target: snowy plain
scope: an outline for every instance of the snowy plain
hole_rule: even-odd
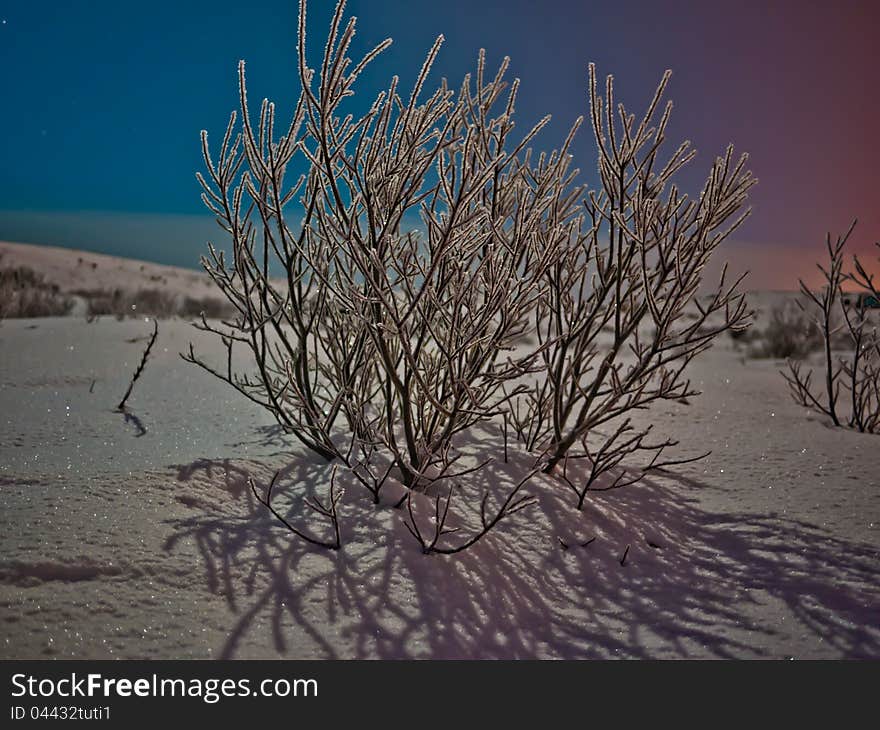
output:
[[[537,507],[517,513],[471,550],[455,556],[424,556],[404,526],[405,512],[373,505],[368,494],[348,482],[341,508],[343,549],[332,554],[294,539],[251,495],[248,478],[265,487],[275,470],[283,470],[279,489],[293,519],[306,519],[301,493],[326,489],[331,468],[306,455],[258,408],[178,357],[192,340],[199,351],[221,357],[217,345],[182,320],[161,321],[155,351],[129,402],[129,415],[114,411],[152,327],[142,319],[68,317],[0,322],[0,658],[845,658],[880,657],[880,439],[833,427],[791,402],[775,361],[750,359],[727,337],[690,367],[690,377],[703,394],[687,405],[667,404],[646,413],[659,434],[680,439],[685,453],[713,452],[706,459],[653,475],[639,485],[589,497],[583,513],[576,510],[570,493],[549,475],[536,478]],[[457,518],[466,528],[483,489],[503,491],[527,466],[527,456],[515,453],[503,464],[500,433],[486,428],[461,445],[472,460],[494,457],[485,474],[464,485]],[[116,285],[150,274],[134,262],[112,278]],[[764,313],[786,294],[757,293],[750,302]]]

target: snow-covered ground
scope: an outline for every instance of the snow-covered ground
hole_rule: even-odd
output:
[[[425,556],[404,527],[404,512],[373,505],[368,494],[340,475],[346,492],[341,505],[343,549],[331,554],[296,540],[253,499],[247,479],[263,484],[280,468],[279,500],[293,494],[292,515],[320,531],[301,503],[302,491],[326,489],[331,468],[307,456],[274,427],[269,416],[177,356],[192,339],[200,351],[220,355],[215,345],[183,321],[161,321],[155,352],[131,395],[129,418],[114,411],[152,328],[142,320],[66,318],[0,322],[0,658],[243,658],[748,657],[799,658],[880,657],[880,438],[834,428],[790,402],[776,362],[745,359],[726,337],[689,370],[694,384],[705,392],[688,406],[670,404],[649,412],[658,433],[679,438],[690,453],[712,449],[709,458],[647,479],[642,484],[591,498],[581,513],[564,487],[542,475],[530,486],[541,502],[511,518],[470,551],[454,556]],[[464,527],[475,519],[467,493],[500,492],[527,467],[521,454],[504,465],[497,431],[475,432],[464,446],[471,458],[496,457],[483,475],[466,480],[455,508]],[[752,300],[765,311],[783,295],[762,294]]]
[[[62,248],[0,241],[0,267],[28,267],[43,274],[48,281],[57,285],[63,292],[73,292],[80,289],[92,290],[121,288],[132,291],[139,289],[161,289],[173,295],[197,297],[215,295],[217,291],[205,272],[138,260]]]

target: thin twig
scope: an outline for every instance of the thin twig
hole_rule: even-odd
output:
[[[121,412],[125,411],[126,403],[131,393],[135,383],[140,377],[144,369],[151,350],[157,338],[158,330],[158,321],[154,318],[153,320],[154,328],[138,366],[134,373],[126,391],[116,410]]]

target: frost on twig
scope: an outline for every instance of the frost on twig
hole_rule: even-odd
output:
[[[706,292],[705,269],[719,247],[744,221],[750,212],[744,207],[748,192],[756,181],[746,167],[747,156],[734,157],[732,147],[714,161],[700,195],[691,199],[673,182],[675,174],[695,157],[687,141],[661,159],[672,104],[660,107],[669,76],[667,71],[640,122],[615,100],[612,77],[607,77],[604,97],[599,94],[595,66],[590,66],[590,122],[599,157],[600,189],[589,192],[569,240],[551,266],[534,315],[534,329],[541,344],[539,373],[530,388],[512,401],[511,418],[516,433],[529,450],[546,453],[548,472],[568,458],[584,459],[592,466],[588,484],[629,455],[646,450],[655,468],[661,452],[675,442],[648,443],[646,431],[634,431],[628,416],[661,400],[681,401],[696,394],[685,374],[687,366],[724,332],[742,330],[750,324],[751,313],[739,288],[742,277],[729,281],[725,266],[718,282]],[[581,489],[575,489],[582,505]]]
[[[127,400],[131,394],[135,383],[141,376],[143,372],[152,348],[157,338],[158,332],[158,323],[156,319],[153,320],[154,328],[140,361],[130,381],[125,393],[116,410],[125,413]]]

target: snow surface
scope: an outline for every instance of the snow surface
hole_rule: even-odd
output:
[[[303,508],[302,493],[326,493],[331,468],[307,456],[274,426],[269,415],[177,357],[191,339],[200,351],[220,356],[217,346],[183,321],[161,321],[155,353],[129,399],[130,419],[113,411],[141,354],[150,325],[143,320],[66,318],[0,322],[0,658],[313,658],[880,657],[880,438],[835,428],[791,403],[774,361],[746,360],[727,338],[690,368],[693,383],[705,392],[688,406],[668,404],[647,413],[658,433],[681,439],[686,454],[712,449],[709,458],[650,478],[639,485],[591,497],[581,513],[563,484],[541,475],[531,486],[540,504],[515,515],[470,551],[454,556],[424,556],[403,525],[404,512],[372,504],[368,494],[340,475],[346,490],[341,507],[343,550],[330,554],[294,538],[252,498],[248,477],[265,486],[275,469],[282,469],[278,500],[296,521],[320,535],[323,527]],[[457,523],[467,530],[483,489],[499,496],[528,467],[524,454],[502,463],[499,432],[488,428],[461,445],[470,461],[494,457],[484,474],[465,479],[452,505]],[[753,299],[765,310],[782,294],[760,294]],[[426,524],[432,505],[424,498],[416,510]]]

